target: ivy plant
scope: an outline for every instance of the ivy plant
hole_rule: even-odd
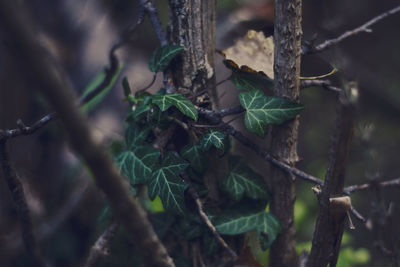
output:
[[[167,216],[171,235],[176,239],[183,238],[187,240],[200,239],[205,249],[204,254],[213,255],[222,248],[195,207],[198,200],[202,203],[202,208],[209,220],[214,226],[218,234],[225,236],[240,236],[251,231],[257,231],[260,247],[267,250],[281,230],[279,221],[270,213],[266,211],[270,195],[268,188],[262,176],[252,169],[245,159],[234,154],[230,140],[224,129],[213,126],[196,128],[191,125],[201,124],[198,109],[188,96],[178,92],[168,93],[162,88],[155,94],[144,92],[133,96],[127,77],[122,82],[125,98],[129,105],[130,110],[126,119],[125,141],[124,148],[114,156],[121,172],[135,189],[141,188],[148,192],[146,201],[152,201],[158,196],[161,200],[164,211],[150,220],[156,225],[160,217]],[[237,68],[232,64],[225,64],[232,70],[231,81],[239,90],[238,99],[245,112],[244,121],[247,129],[261,137],[265,136],[270,124],[281,124],[295,117],[304,108],[301,104],[282,98],[265,95],[264,91],[270,88],[273,81],[269,78],[248,68]],[[184,48],[180,46],[167,45],[155,50],[150,60],[149,69],[155,73],[167,70],[169,66]],[[221,198],[215,203],[208,198],[210,191],[209,181],[207,177],[215,164],[209,159],[226,161],[228,167],[219,172],[221,176],[216,184]],[[168,130],[172,127],[179,127],[186,132],[186,138],[179,140],[172,138],[168,139]],[[164,228],[158,233],[161,239],[169,234]],[[198,198],[193,199],[193,191]],[[144,198],[143,194],[137,197]],[[136,194],[138,190],[131,191]],[[166,143],[161,141],[167,139]]]

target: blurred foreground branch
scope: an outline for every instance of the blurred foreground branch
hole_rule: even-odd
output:
[[[33,23],[29,19],[27,14],[17,7],[15,2],[0,1],[0,19],[9,40],[18,40],[12,48],[20,68],[32,74],[32,79],[34,83],[57,113],[66,130],[71,145],[87,164],[93,173],[97,184],[105,193],[111,205],[112,210],[117,219],[123,225],[131,239],[135,241],[136,247],[147,266],[175,266],[166,250],[154,232],[145,212],[134,199],[129,190],[129,185],[119,172],[103,146],[93,136],[86,119],[77,106],[73,90],[49,54],[38,42],[33,29]]]
[[[114,221],[110,224],[97,240],[93,246],[91,247],[89,255],[86,262],[85,267],[88,267],[97,266],[98,262],[103,258],[109,255],[110,251],[111,242],[114,238],[117,232],[119,227],[118,223]]]

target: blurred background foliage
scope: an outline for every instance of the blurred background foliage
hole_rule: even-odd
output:
[[[400,176],[399,152],[400,148],[400,57],[399,14],[385,19],[372,27],[373,32],[360,34],[319,55],[305,56],[302,61],[302,76],[313,76],[328,73],[333,65],[341,72],[332,79],[340,87],[343,80],[356,80],[359,86],[359,104],[357,110],[357,123],[350,162],[347,169],[347,185],[365,183],[375,179],[391,179]],[[107,221],[99,219],[105,204],[102,194],[93,185],[85,168],[69,149],[57,121],[32,136],[22,137],[9,142],[12,163],[23,181],[34,222],[40,230],[40,240],[45,254],[52,266],[76,266],[84,261],[90,247],[105,227]],[[32,0],[19,2],[27,7],[40,26],[38,37],[62,64],[79,95],[108,62],[108,51],[126,26],[136,20],[138,1],[118,0],[59,0],[47,1]],[[400,233],[396,226],[400,221],[398,188],[388,188],[381,192],[366,191],[352,194],[352,203],[368,220],[367,225],[355,220],[356,230],[345,232],[338,266],[390,266],[393,257],[399,256]],[[301,116],[299,143],[299,168],[320,178],[324,177],[329,151],[329,143],[335,120],[334,94],[318,87],[302,90],[301,101],[307,107]],[[303,0],[303,25],[304,39],[309,40],[316,34],[316,43],[336,36],[399,4],[397,0],[368,1],[363,0],[345,1]],[[21,118],[27,126],[51,110],[30,86],[29,81],[21,80],[11,56],[4,49],[0,49],[0,129],[16,128],[16,120]],[[218,0],[217,49],[225,49],[250,29],[262,30],[266,36],[273,34],[273,2],[253,0]],[[152,75],[146,67],[151,54],[158,44],[148,20],[136,31],[134,41],[119,52],[119,57],[125,63],[120,78],[126,75],[134,89],[142,88],[151,81]],[[123,93],[120,79],[113,90],[99,106],[89,115],[97,137],[108,145],[122,139],[123,123],[128,106],[122,102]],[[11,207],[9,194],[2,179],[0,185],[0,266],[28,266],[21,247],[15,213]],[[295,208],[298,251],[309,250],[318,209],[317,202],[309,184],[297,181],[297,199]],[[121,229],[112,247],[111,255],[101,266],[141,266],[133,252],[133,241],[128,240]],[[226,107],[236,102],[236,92],[231,84],[227,83],[218,88],[219,96],[224,95],[222,105]],[[155,1],[163,24],[167,25],[169,14],[166,0]],[[230,73],[222,64],[222,57],[216,56],[217,82],[227,77]],[[261,173],[266,173],[265,163],[247,152],[249,162]],[[393,215],[389,221],[378,220],[391,204]],[[163,211],[159,200],[145,204],[155,212]],[[190,264],[190,259],[181,258],[179,266]],[[382,250],[382,246],[394,252],[394,256],[387,255]],[[261,253],[256,257],[265,263],[266,255]],[[156,91],[161,85],[160,77],[153,87]],[[237,151],[249,152],[237,144]],[[236,122],[238,127],[243,127],[242,122]]]

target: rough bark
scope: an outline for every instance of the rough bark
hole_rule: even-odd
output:
[[[39,43],[33,30],[34,24],[29,20],[28,15],[23,9],[17,7],[15,2],[7,1],[0,1],[0,18],[2,30],[6,35],[7,40],[13,40],[12,52],[21,69],[23,74],[28,74],[33,86],[38,88],[56,111],[65,129],[71,145],[77,153],[87,164],[93,173],[98,187],[102,189],[110,202],[113,213],[120,222],[134,242],[138,251],[143,258],[146,266],[163,266],[168,267],[175,266],[172,260],[168,255],[166,250],[156,235],[144,211],[131,195],[128,183],[120,174],[104,147],[94,138],[86,119],[80,111],[76,103],[78,102],[68,81],[45,49]]]
[[[274,58],[274,71],[275,83],[274,92],[276,96],[289,98],[294,101],[298,101],[299,97],[301,40],[302,33],[301,24],[301,0],[277,0],[275,3],[275,20],[274,41],[275,45]],[[278,236],[271,248],[270,255],[270,264],[274,267],[278,266],[289,267],[297,266],[297,257],[295,249],[294,206],[295,197],[294,182],[291,175],[277,168],[273,168],[271,172],[270,187],[272,193],[272,197],[270,205],[271,211],[280,221],[282,225],[282,232]],[[280,159],[293,167],[298,158],[297,154],[298,118],[295,119],[284,124],[273,128],[271,135],[271,152]]]
[[[345,171],[350,149],[353,136],[354,124],[354,106],[343,96],[338,101],[339,108],[337,117],[336,128],[332,143],[329,163],[322,191],[319,197],[319,201],[320,211],[317,219],[316,226],[313,238],[311,251],[307,261],[307,267],[321,267],[329,265],[332,267],[336,266],[339,251],[344,227],[344,223],[346,216],[346,207],[334,205],[334,202],[330,203],[330,198],[334,197],[338,197],[342,196],[345,179]]]
[[[189,92],[195,93],[207,87],[210,83],[214,82],[214,64],[215,42],[216,14],[216,0],[169,0],[170,6],[170,15],[169,34],[170,44],[185,46],[185,50],[177,63],[172,69],[174,82],[180,92],[184,93]]]

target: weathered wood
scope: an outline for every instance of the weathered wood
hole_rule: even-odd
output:
[[[216,0],[169,0],[170,6],[169,40],[171,44],[180,45],[186,47],[178,61],[172,68],[174,83],[177,87],[179,91],[184,93],[189,91],[195,93],[201,90],[206,89],[208,85],[214,83],[214,61],[215,45],[216,11]]]
[[[335,133],[332,142],[329,162],[324,184],[319,199],[319,205],[320,209],[316,224],[315,230],[312,243],[312,248],[307,263],[307,267],[322,267],[328,265],[332,267],[336,266],[338,256],[343,232],[346,215],[346,208],[338,206],[336,208],[330,200],[333,197],[339,197],[342,195],[345,181],[345,172],[354,131],[354,106],[343,94],[338,100],[338,108]]]
[[[275,83],[274,92],[276,96],[289,98],[294,101],[299,100],[301,39],[302,34],[301,23],[302,18],[301,9],[302,5],[300,0],[277,0],[275,3],[275,19],[274,42],[275,46],[274,57],[274,78]],[[272,191],[272,197],[270,205],[271,211],[280,221],[282,225],[282,232],[278,236],[271,248],[270,255],[270,264],[274,267],[278,266],[287,267],[297,266],[297,257],[295,249],[294,208],[295,197],[294,182],[291,175],[277,168],[272,167],[269,184]],[[283,124],[273,128],[271,135],[271,152],[280,159],[293,167],[298,158],[297,151],[298,126],[299,124],[298,118]]]

